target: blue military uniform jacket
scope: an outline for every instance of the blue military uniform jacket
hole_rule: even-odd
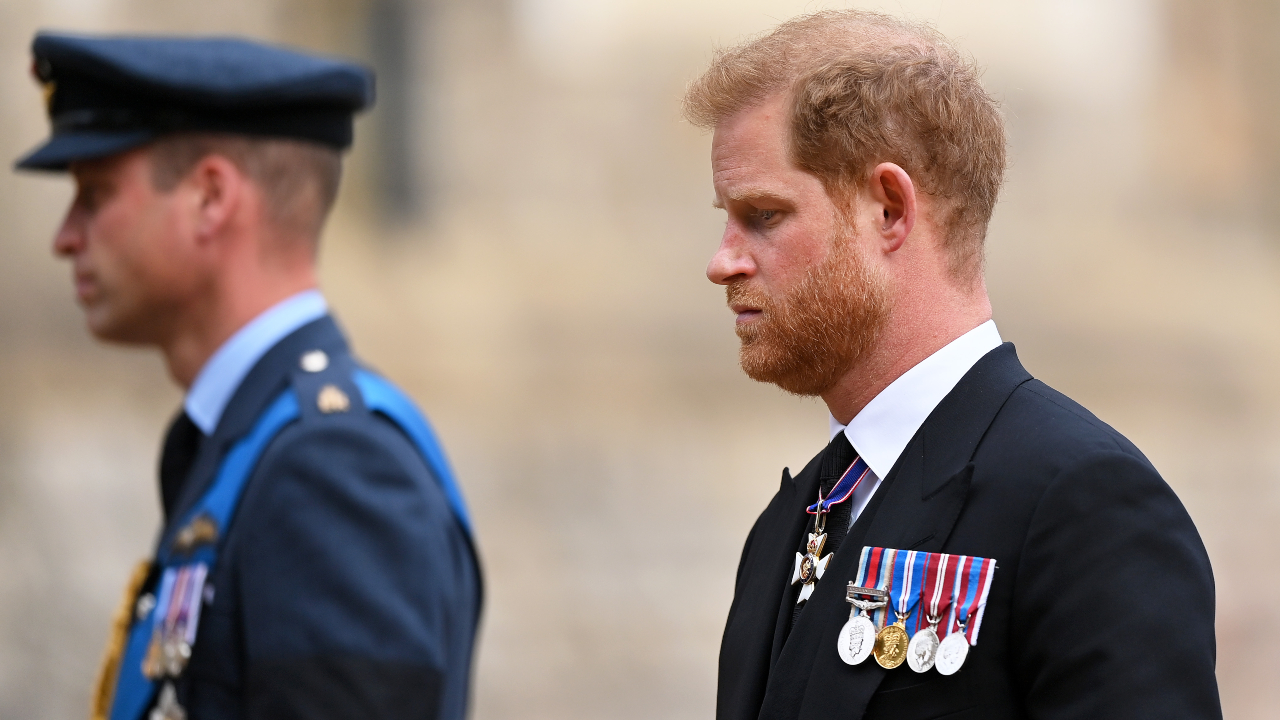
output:
[[[235,392],[212,436],[203,441],[180,488],[171,488],[162,542],[178,531],[178,522],[207,490],[230,446],[249,431],[263,410],[291,384],[297,394],[302,416],[279,432],[263,452],[247,484],[210,580],[190,661],[176,688],[191,720],[322,718],[437,718],[453,720],[465,715],[473,643],[482,597],[480,570],[470,535],[416,447],[394,422],[365,408],[352,378],[356,366],[344,337],[327,315],[292,332],[261,358]],[[322,411],[316,399],[327,384],[338,387],[350,404],[344,409]],[[300,357],[321,349],[330,360],[324,369],[314,373],[301,368]]]

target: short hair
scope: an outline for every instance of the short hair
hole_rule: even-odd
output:
[[[260,188],[264,196],[267,219],[285,231],[316,241],[336,198],[341,177],[342,163],[340,150],[322,144],[300,140],[202,132],[179,132],[161,136],[149,146],[153,184],[160,191],[172,190],[204,158],[212,154],[223,156],[232,162]]]
[[[959,280],[977,281],[982,272],[983,244],[1006,168],[1005,130],[997,103],[979,83],[980,71],[972,60],[963,58],[945,38],[931,27],[864,10],[824,11],[790,20],[766,35],[716,53],[709,68],[686,91],[683,106],[685,117],[698,127],[713,128],[732,115],[785,91],[790,96],[790,155],[799,167],[817,176],[837,204],[867,182],[871,171],[879,162],[893,162],[904,168],[922,192],[944,200],[935,219],[943,230],[951,274]]]

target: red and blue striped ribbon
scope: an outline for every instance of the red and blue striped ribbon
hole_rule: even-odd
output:
[[[850,497],[863,479],[870,473],[870,468],[859,455],[841,477],[826,498],[820,498],[818,502],[808,507],[806,511],[810,514],[817,514],[820,507],[822,512],[828,512],[832,506],[842,503]]]
[[[858,573],[855,585],[861,587],[870,587],[883,590],[888,585],[897,552],[896,550],[877,547],[864,547],[860,560]],[[878,627],[883,625],[888,605],[884,607],[866,613]]]
[[[963,628],[970,645],[975,645],[997,563],[994,559],[866,546],[862,551],[854,585],[885,590],[891,594],[886,607],[868,613],[878,628],[896,622],[897,613],[905,611],[907,631],[912,634],[929,626],[927,616],[932,610],[940,617],[938,635],[944,637]]]
[[[955,556],[943,553],[926,553],[927,557],[924,571],[925,575],[924,583],[921,589],[921,604],[918,612],[914,613],[907,629],[913,634],[930,626],[929,616],[938,617],[940,627],[943,619],[947,617],[951,607],[955,573],[953,573]],[[946,628],[942,627],[942,632],[946,633]]]

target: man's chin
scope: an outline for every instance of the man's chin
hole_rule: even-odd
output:
[[[90,334],[100,341],[115,344],[138,345],[149,342],[130,323],[124,322],[101,306],[85,308],[85,325]]]
[[[820,396],[834,385],[834,381],[826,376],[820,369],[811,367],[798,358],[786,358],[774,349],[744,342],[740,352],[740,365],[743,371],[749,378],[758,382],[775,385],[787,393],[804,397],[813,397]]]

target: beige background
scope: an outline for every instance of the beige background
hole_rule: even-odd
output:
[[[843,3],[724,0],[437,0],[399,5],[405,62],[384,67],[384,103],[361,123],[339,209],[323,241],[325,290],[362,354],[421,400],[447,444],[473,508],[489,581],[473,704],[476,718],[707,718],[713,713],[716,651],[741,541],[787,465],[798,468],[825,443],[825,408],[743,379],[723,295],[702,276],[723,219],[710,206],[708,136],[681,123],[677,107],[682,86],[704,65],[712,49],[801,12]],[[1280,660],[1277,566],[1280,562],[1280,216],[1275,198],[1280,186],[1280,8],[1267,0],[935,0],[880,3],[883,9],[934,22],[980,60],[1009,120],[1012,166],[989,238],[989,282],[999,326],[1032,372],[1080,401],[1143,448],[1183,499],[1204,536],[1218,581],[1219,681],[1228,718],[1270,718],[1280,700],[1273,669]],[[71,192],[65,178],[0,172],[0,718],[68,718],[83,715],[107,623],[131,563],[146,553],[157,523],[154,472],[160,435],[181,398],[151,352],[100,346],[85,337],[65,267],[49,258],[49,241]],[[397,0],[0,0],[0,158],[15,158],[46,132],[26,50],[34,30],[234,32],[387,62],[388,35],[371,31]],[[389,167],[418,179],[400,187],[409,204],[387,202]],[[401,149],[395,119],[412,134]]]

